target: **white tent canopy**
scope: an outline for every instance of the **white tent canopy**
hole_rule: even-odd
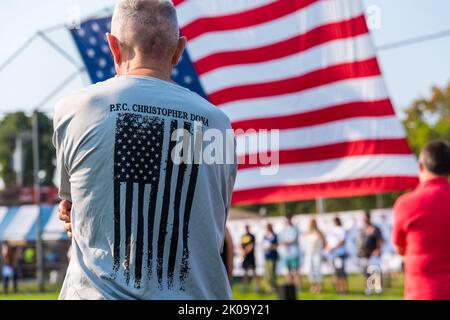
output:
[[[60,240],[67,239],[62,223],[58,221],[58,207],[46,205],[39,207],[35,205],[25,205],[18,207],[0,207],[0,241],[33,241],[37,239],[37,223],[40,209],[41,223],[43,232],[42,236],[44,240]]]

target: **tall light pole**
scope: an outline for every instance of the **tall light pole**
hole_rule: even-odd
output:
[[[45,289],[44,268],[43,250],[42,233],[42,227],[41,202],[41,198],[39,176],[40,161],[39,148],[39,133],[38,112],[34,111],[32,119],[33,135],[32,133],[33,151],[33,166],[34,188],[35,204],[38,208],[38,215],[36,223],[36,230],[37,234],[36,241],[36,259],[37,271],[36,273],[39,289],[42,293]]]
[[[325,213],[326,211],[326,203],[324,198],[316,198],[316,213]]]

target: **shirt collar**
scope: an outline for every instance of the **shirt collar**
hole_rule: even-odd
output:
[[[421,183],[420,186],[423,187],[431,185],[444,185],[449,184],[449,181],[447,177],[438,177],[431,179]]]

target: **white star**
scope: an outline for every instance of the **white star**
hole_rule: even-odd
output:
[[[98,23],[93,23],[91,26],[92,30],[96,32],[98,32],[100,29],[100,25],[99,27]]]
[[[183,80],[185,84],[189,84],[188,85],[192,83],[192,78],[189,76],[185,76]]]
[[[105,68],[107,64],[107,63],[106,59],[102,58],[100,59],[99,59],[98,63],[100,67],[101,68]]]
[[[102,45],[101,50],[102,48],[103,53],[109,53],[109,47],[106,45]]]
[[[94,50],[91,48],[87,50],[87,54],[91,59],[95,57],[95,50]]]
[[[85,29],[81,28],[77,31],[77,32],[80,37],[84,37],[85,33],[86,35]]]

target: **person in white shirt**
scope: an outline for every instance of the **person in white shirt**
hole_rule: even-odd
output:
[[[323,251],[326,245],[326,241],[324,236],[318,226],[316,219],[312,218],[310,222],[309,229],[305,236],[305,260],[309,270],[309,280],[311,284],[311,291],[314,293],[320,293],[322,289],[322,281],[323,283],[321,267],[322,265]]]
[[[347,257],[346,242],[346,232],[342,225],[341,219],[339,217],[335,217],[333,221],[335,226],[331,229],[327,239],[327,247],[333,266],[335,270],[335,283],[336,291],[341,294],[344,294],[348,292],[348,284],[345,261]]]
[[[231,291],[226,269],[221,258],[226,220],[237,169],[235,163],[203,162],[203,150],[207,142],[202,133],[212,128],[226,137],[231,130],[230,121],[224,113],[196,94],[170,81],[173,67],[179,61],[186,44],[186,37],[180,37],[175,8],[170,0],[121,0],[116,7],[112,20],[112,32],[107,36],[114,60],[117,77],[89,87],[62,99],[55,108],[53,141],[56,149],[60,191],[60,196],[63,200],[61,216],[72,236],[72,255],[59,299],[231,299]],[[234,142],[224,146],[234,149]],[[218,153],[231,151],[216,149]],[[71,208],[69,217],[65,209]]]
[[[287,282],[296,286],[299,291],[301,288],[300,261],[300,251],[299,240],[300,234],[299,230],[292,220],[292,216],[287,214],[286,219],[286,223],[279,235],[280,239],[279,242],[281,246],[282,257],[284,262],[284,264],[288,271]]]

